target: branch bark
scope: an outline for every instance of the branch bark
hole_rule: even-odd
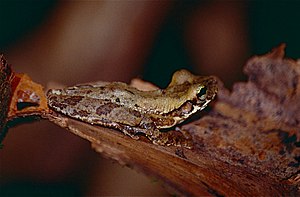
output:
[[[300,179],[300,91],[300,67],[299,62],[284,58],[284,44],[270,52],[268,55],[252,57],[245,66],[245,73],[250,77],[248,82],[235,84],[231,93],[220,84],[218,98],[209,110],[202,112],[200,117],[188,123],[181,125],[181,129],[189,133],[192,137],[194,148],[188,149],[172,146],[168,147],[151,144],[147,139],[142,137],[138,140],[134,140],[115,130],[89,124],[75,120],[54,112],[44,107],[44,110],[40,110],[40,115],[58,125],[91,142],[93,148],[98,152],[107,157],[147,174],[158,178],[172,189],[179,194],[197,196],[201,195],[256,196],[279,196],[284,195],[295,196],[299,195]]]

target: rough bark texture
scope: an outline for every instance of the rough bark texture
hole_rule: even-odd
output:
[[[7,119],[7,115],[9,110],[9,106],[12,95],[12,86],[11,86],[13,75],[11,68],[7,63],[3,55],[0,55],[0,107],[1,111],[0,116],[0,131],[2,131],[3,130]]]
[[[116,160],[123,165],[127,165],[137,170],[158,178],[175,191],[181,194],[198,196],[202,195],[253,196],[279,196],[284,195],[295,196],[300,195],[299,189],[300,185],[300,98],[300,63],[284,58],[284,44],[265,56],[255,56],[248,61],[245,67],[245,72],[249,78],[248,82],[235,84],[231,93],[220,85],[217,100],[212,104],[211,108],[202,113],[192,121],[181,125],[181,129],[191,134],[195,146],[191,150],[178,147],[168,147],[153,145],[143,137],[139,140],[134,140],[115,130],[87,124],[50,111],[44,107],[43,116],[58,125],[85,139],[89,140],[96,151],[109,158]]]

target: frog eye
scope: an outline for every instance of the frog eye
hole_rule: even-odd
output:
[[[205,100],[206,98],[207,88],[204,86],[203,88],[202,86],[200,90],[197,94],[197,98],[201,100]]]

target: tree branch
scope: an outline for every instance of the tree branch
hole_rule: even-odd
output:
[[[121,164],[129,166],[144,173],[158,178],[176,192],[180,194],[197,196],[202,195],[254,196],[299,195],[300,175],[300,101],[300,67],[298,62],[284,58],[284,45],[281,45],[270,53],[264,56],[257,56],[250,59],[245,66],[245,72],[249,77],[249,81],[245,83],[236,83],[231,93],[223,87],[220,81],[219,86],[218,100],[213,103],[211,108],[192,121],[181,125],[181,129],[190,134],[194,145],[194,149],[188,149],[172,146],[168,147],[155,145],[142,136],[139,140],[134,140],[118,131],[111,129],[93,125],[72,119],[52,111],[45,107],[39,112],[43,117],[81,137],[91,142],[92,146],[95,150],[108,158],[116,160]]]

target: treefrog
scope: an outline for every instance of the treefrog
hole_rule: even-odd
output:
[[[197,76],[192,74],[186,70],[179,70],[173,74],[172,79],[168,86],[164,89],[160,89],[149,91],[142,91],[121,82],[99,82],[87,84],[82,84],[62,89],[51,89],[47,92],[48,104],[53,110],[64,114],[68,116],[91,124],[95,124],[115,128],[121,130],[125,134],[137,140],[139,134],[143,134],[155,144],[162,145],[168,145],[187,146],[184,142],[175,138],[167,132],[159,130],[171,128],[185,120],[197,111],[205,108],[211,100],[213,100],[217,92],[217,82],[215,78],[211,76]]]

